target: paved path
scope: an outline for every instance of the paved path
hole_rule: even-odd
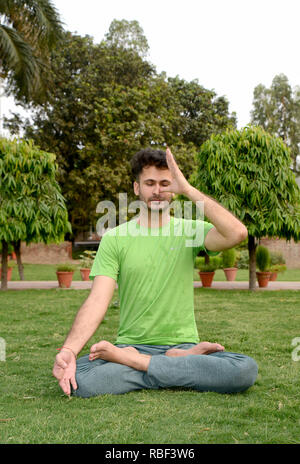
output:
[[[20,290],[25,289],[46,289],[59,288],[57,281],[8,281],[8,289]],[[213,281],[211,289],[218,289],[245,290],[249,290],[249,285],[248,281],[239,282],[239,281],[230,282],[226,281]],[[270,282],[266,288],[259,288],[257,284],[257,290],[300,290],[300,282],[284,282],[276,281],[274,282]],[[71,289],[90,289],[93,281],[73,281],[71,285]],[[194,288],[202,287],[201,282],[194,282]]]

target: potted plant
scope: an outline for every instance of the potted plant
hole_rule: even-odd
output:
[[[91,268],[93,264],[94,259],[96,255],[96,251],[86,250],[80,256],[80,273],[83,281],[88,281]]]
[[[60,288],[69,288],[71,285],[72,280],[75,269],[74,266],[67,264],[63,264],[58,266],[57,265],[56,272],[59,285]]]
[[[286,271],[285,260],[281,252],[272,251],[270,252],[271,260],[270,272],[271,271],[270,281],[276,281],[278,273]]]
[[[212,261],[212,262],[207,263],[207,264],[199,262],[196,262],[197,269],[199,270],[199,274],[203,287],[211,287],[212,283],[215,273],[215,271],[218,267],[217,263]]]
[[[259,287],[267,287],[271,275],[270,268],[270,258],[271,260],[269,249],[261,245],[257,247],[256,254],[256,263],[259,270],[259,271],[256,272],[257,279],[258,281]]]
[[[233,248],[225,250],[222,253],[222,265],[227,281],[234,281],[236,277],[237,271],[237,267],[235,267],[236,259],[236,250]]]
[[[278,273],[282,273],[283,272],[287,269],[285,264],[275,264],[270,266],[271,275],[269,280],[272,281],[276,281]]]

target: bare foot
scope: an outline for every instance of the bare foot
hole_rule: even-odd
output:
[[[134,347],[129,347],[119,348],[107,341],[103,340],[93,345],[90,350],[89,360],[92,361],[96,359],[102,359],[108,361],[126,365],[133,368],[138,370],[147,371],[151,356],[147,355],[140,354]]]
[[[165,353],[167,356],[175,357],[179,356],[196,355],[206,355],[211,353],[220,351],[224,351],[224,347],[221,345],[217,343],[213,343],[207,342],[206,341],[198,344],[189,349],[186,350],[177,348],[173,348],[169,350]]]

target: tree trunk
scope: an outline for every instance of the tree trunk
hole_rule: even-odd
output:
[[[248,237],[248,241],[249,261],[249,290],[255,290],[256,286],[256,250],[255,237],[250,235]]]
[[[210,260],[209,256],[206,252],[205,257],[205,264],[209,264]]]
[[[13,242],[13,244],[14,250],[16,254],[17,260],[18,270],[21,282],[22,281],[24,280],[24,267],[21,260],[21,240],[17,240],[19,241]]]
[[[7,282],[8,262],[8,243],[4,240],[2,240],[2,251],[1,270],[1,290],[7,290]]]

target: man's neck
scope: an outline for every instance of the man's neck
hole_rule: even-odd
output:
[[[150,211],[152,210],[143,211],[141,210],[139,215],[137,221],[140,226],[151,228],[157,228],[162,227],[166,225],[170,222],[170,217],[169,210],[163,211]]]

